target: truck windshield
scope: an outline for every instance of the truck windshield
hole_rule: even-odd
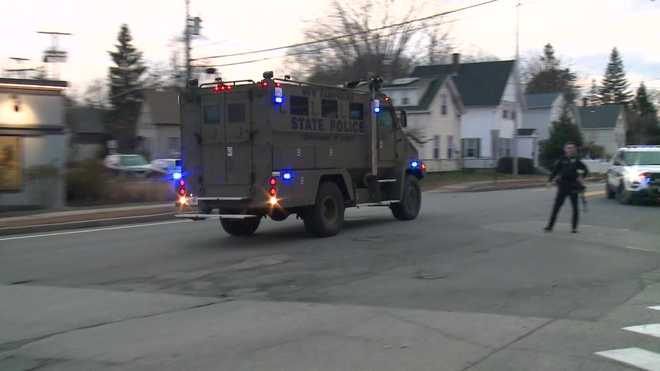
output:
[[[624,152],[624,160],[626,164],[631,165],[660,165],[660,152],[650,152],[652,151],[644,152]]]
[[[143,157],[139,155],[126,155],[120,157],[120,164],[123,166],[142,166],[147,164],[147,162],[144,157]]]

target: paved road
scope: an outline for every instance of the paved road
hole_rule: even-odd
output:
[[[553,197],[551,189],[529,189],[478,193],[425,193],[423,212],[415,222],[396,222],[385,208],[370,208],[348,211],[346,229],[334,238],[316,239],[306,236],[300,221],[266,222],[250,240],[226,237],[215,222],[169,222],[0,238],[0,369],[79,370],[95,369],[186,370],[615,370],[632,369],[620,362],[644,364],[647,370],[660,370],[658,332],[654,326],[623,328],[660,322],[660,311],[648,308],[660,304],[660,208],[649,206],[622,206],[593,192],[580,235],[569,234],[567,207],[554,234],[541,232]]]

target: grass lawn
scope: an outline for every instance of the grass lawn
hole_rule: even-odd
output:
[[[539,174],[514,176],[511,174],[498,173],[490,169],[475,169],[473,170],[467,170],[448,172],[428,173],[421,182],[422,188],[426,189],[435,188],[441,186],[456,184],[471,182],[490,181],[495,182],[499,180],[516,179],[526,180],[533,179],[543,180],[548,176]]]

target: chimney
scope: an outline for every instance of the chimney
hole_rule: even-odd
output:
[[[458,74],[460,65],[460,54],[458,53],[453,53],[452,56],[452,72],[456,74]]]
[[[588,106],[588,99],[587,97],[583,97],[582,100],[583,106],[586,107]]]

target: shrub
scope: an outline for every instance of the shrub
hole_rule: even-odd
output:
[[[102,200],[107,191],[107,180],[105,168],[100,162],[93,160],[88,160],[80,163],[75,167],[68,170],[66,178],[67,196],[67,201],[72,202],[92,202]]]
[[[534,164],[533,160],[528,158],[518,158],[518,174],[535,174]],[[497,172],[502,173],[512,173],[513,169],[513,157],[503,157],[498,160],[497,167]]]

